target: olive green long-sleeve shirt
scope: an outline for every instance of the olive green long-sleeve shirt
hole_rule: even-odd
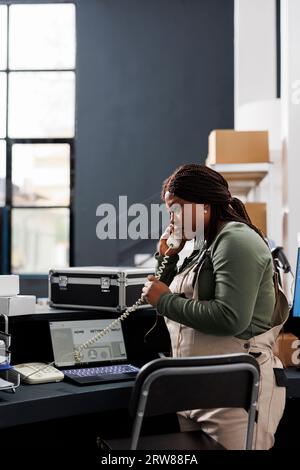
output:
[[[199,300],[186,299],[181,294],[166,293],[161,296],[157,305],[157,312],[173,320],[207,334],[223,336],[234,336],[244,339],[260,334],[270,329],[275,302],[275,295],[273,283],[273,267],[272,256],[268,247],[257,233],[245,224],[236,222],[228,222],[219,233],[211,246],[211,254],[206,259],[198,277]],[[170,257],[160,280],[169,285],[177,272],[178,255]],[[157,256],[158,269],[164,256]]]

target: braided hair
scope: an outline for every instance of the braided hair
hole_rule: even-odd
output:
[[[265,242],[264,234],[254,225],[253,225],[244,205],[240,199],[231,196],[227,182],[221,174],[210,168],[203,165],[193,164],[187,164],[177,168],[163,183],[162,192],[162,199],[167,191],[176,196],[189,202],[201,204],[210,204],[211,208],[211,217],[209,226],[205,235],[208,247],[210,246],[218,232],[219,223],[225,222],[234,221],[243,223],[247,225],[261,236]]]

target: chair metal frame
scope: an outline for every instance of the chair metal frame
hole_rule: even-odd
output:
[[[134,450],[138,448],[143,420],[147,416],[164,414],[159,410],[160,404],[156,410],[151,409],[151,393],[153,386],[158,387],[161,378],[175,378],[181,380],[183,388],[187,380],[197,380],[199,384],[205,387],[205,382],[209,374],[211,387],[214,382],[217,388],[221,377],[223,381],[228,378],[228,389],[224,391],[224,399],[218,389],[218,396],[213,407],[217,408],[234,407],[244,407],[248,413],[248,420],[245,441],[245,449],[252,450],[252,445],[259,389],[260,371],[257,361],[248,354],[231,354],[216,356],[202,356],[183,358],[164,358],[156,359],[142,367],[137,377],[131,400],[131,413],[135,416],[133,425],[130,450]],[[249,380],[250,387],[245,395],[245,388],[242,387],[243,396],[238,397],[236,390],[234,395],[239,398],[234,403],[235,397],[231,398],[228,390],[233,378],[240,380],[245,373]],[[211,392],[207,399],[202,396],[197,405],[198,408],[211,408],[212,399]],[[186,404],[182,398],[178,408],[172,411],[182,411],[188,409],[196,409],[191,407],[187,396]]]

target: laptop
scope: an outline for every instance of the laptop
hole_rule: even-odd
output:
[[[92,319],[94,320],[54,321],[49,322],[51,340],[55,366],[64,373],[65,379],[77,384],[82,385],[123,381],[134,379],[139,369],[133,365],[127,363],[127,356],[121,322],[117,323],[108,334],[82,351],[81,363],[76,363],[74,356],[74,352],[78,346],[92,338],[111,323],[112,319]]]

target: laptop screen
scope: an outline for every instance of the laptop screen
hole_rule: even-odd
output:
[[[96,334],[110,324],[112,320],[108,319],[101,320],[82,320],[54,322],[49,323],[54,360],[57,367],[77,365],[74,358],[74,350],[81,344],[92,338]],[[124,339],[120,321],[118,322],[109,333],[99,340],[95,342],[82,351],[82,363],[106,362],[125,360],[127,359]]]
[[[295,280],[294,298],[293,305],[293,316],[296,317],[300,317],[300,248],[298,248],[297,264]]]

